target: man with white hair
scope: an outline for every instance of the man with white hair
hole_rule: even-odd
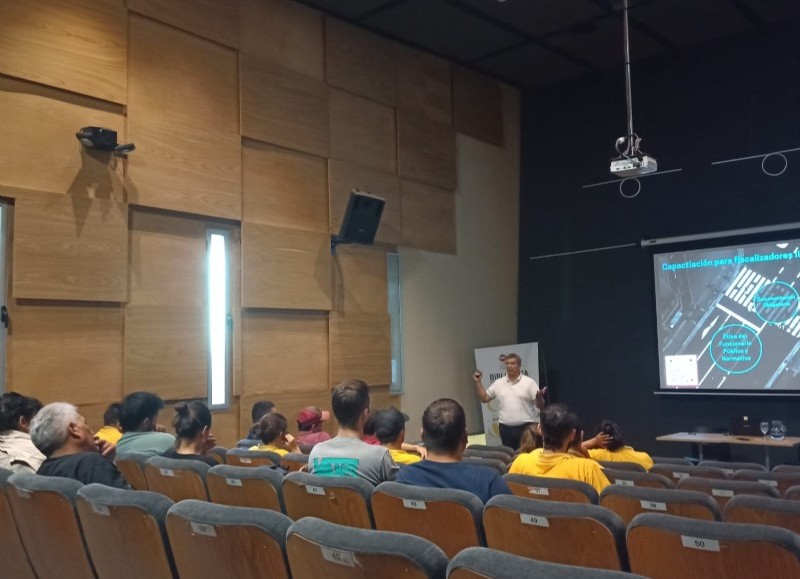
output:
[[[31,422],[30,433],[33,444],[47,457],[36,473],[45,476],[55,476],[75,479],[85,484],[98,483],[118,488],[129,489],[130,487],[112,462],[101,454],[92,431],[75,406],[61,401],[44,406]]]

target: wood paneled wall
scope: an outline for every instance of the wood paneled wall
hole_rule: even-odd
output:
[[[96,427],[107,404],[134,390],[152,390],[169,402],[206,397],[205,255],[207,228],[224,228],[232,239],[233,351],[233,399],[230,409],[213,415],[219,443],[230,446],[249,427],[251,403],[267,397],[290,419],[305,405],[330,406],[330,386],[347,377],[361,377],[372,384],[374,406],[401,405],[389,392],[391,356],[386,280],[386,252],[401,244],[432,251],[456,253],[455,211],[457,182],[455,130],[502,144],[502,123],[497,83],[454,68],[447,62],[329,18],[291,0],[172,0],[0,0],[0,100],[5,136],[0,142],[0,192],[15,203],[10,259],[10,312],[7,387],[50,401],[65,399],[77,404]],[[338,231],[351,189],[366,190],[387,200],[375,247],[341,247],[331,256],[330,233]],[[119,143],[134,142],[137,148],[126,160],[83,148],[73,136],[84,125],[117,130]]]

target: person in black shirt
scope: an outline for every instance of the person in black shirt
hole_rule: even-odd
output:
[[[216,440],[211,431],[212,416],[208,408],[203,402],[196,401],[191,403],[179,402],[175,407],[176,414],[172,422],[176,435],[175,447],[162,454],[165,458],[197,460],[207,463],[210,467],[219,464],[214,459],[207,456],[207,452],[215,446]]]
[[[117,488],[130,489],[128,484],[109,458],[101,454],[107,445],[101,442],[102,447],[98,446],[92,431],[75,406],[61,401],[44,406],[31,422],[30,433],[33,444],[47,457],[36,473],[45,476],[56,476],[75,479],[85,484],[98,483]]]

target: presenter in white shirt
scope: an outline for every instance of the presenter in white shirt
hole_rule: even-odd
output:
[[[540,389],[535,380],[521,373],[521,357],[514,353],[506,354],[505,362],[507,374],[493,382],[487,390],[483,387],[482,380],[483,374],[481,370],[476,370],[473,376],[478,396],[482,403],[487,403],[493,400],[497,400],[499,420],[499,431],[502,444],[517,450],[519,446],[521,436],[525,428],[530,424],[539,422],[539,410],[545,406],[545,396],[547,388]]]

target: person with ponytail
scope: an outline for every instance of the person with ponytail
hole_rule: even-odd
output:
[[[300,453],[301,451],[294,437],[287,432],[288,427],[288,423],[286,419],[282,414],[276,413],[264,415],[255,426],[254,431],[256,435],[263,443],[251,447],[249,450],[274,452],[282,456],[289,453]]]
[[[175,446],[162,455],[167,458],[178,459],[198,460],[207,463],[210,467],[219,464],[214,459],[207,456],[207,452],[216,445],[216,440],[211,431],[212,416],[207,406],[203,402],[196,401],[192,402],[180,402],[175,405],[176,414],[172,422],[176,435]]]

